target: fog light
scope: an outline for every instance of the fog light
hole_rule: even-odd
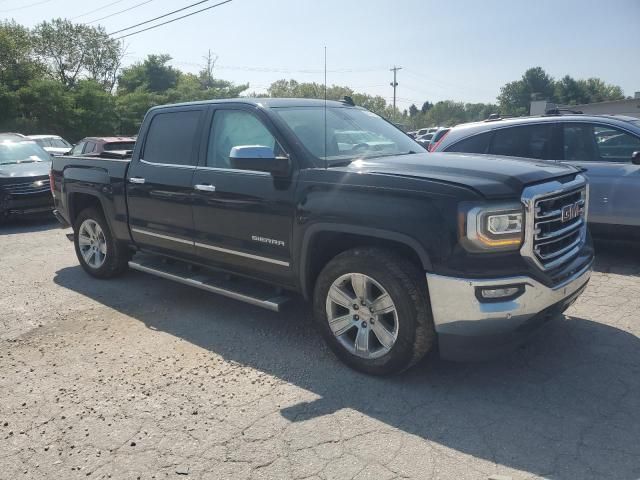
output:
[[[520,287],[509,287],[505,288],[487,288],[481,289],[481,294],[482,298],[487,299],[497,299],[506,297],[510,297],[514,295],[520,291]]]

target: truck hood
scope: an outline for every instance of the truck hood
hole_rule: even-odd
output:
[[[0,180],[6,178],[16,178],[33,177],[48,176],[51,166],[51,161],[38,161],[40,162],[35,162],[12,164],[0,164]]]
[[[488,198],[519,197],[526,185],[545,181],[569,175],[574,175],[580,171],[572,166],[556,162],[489,155],[449,153],[422,153],[357,160],[352,163],[346,169],[360,173],[368,173],[421,178],[452,183],[472,188]]]

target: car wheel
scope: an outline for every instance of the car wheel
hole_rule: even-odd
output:
[[[340,254],[327,264],[318,277],[314,293],[314,321],[331,349],[341,360],[354,369],[370,374],[385,375],[401,372],[418,362],[433,346],[435,335],[429,302],[426,281],[421,270],[406,259],[390,251],[377,248],[357,248]]]
[[[119,275],[127,269],[129,255],[126,247],[115,240],[102,212],[94,208],[87,208],[79,214],[74,224],[74,242],[77,258],[85,271],[96,278],[109,278]]]

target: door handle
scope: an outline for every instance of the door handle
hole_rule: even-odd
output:
[[[209,192],[214,192],[216,191],[216,187],[214,185],[206,184],[196,184],[194,187],[195,190]]]
[[[130,183],[135,184],[144,184],[145,182],[145,178],[137,177],[131,177],[129,180]]]

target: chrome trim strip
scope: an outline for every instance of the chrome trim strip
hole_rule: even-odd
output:
[[[198,242],[195,242],[195,246],[220,252],[235,255],[266,262],[271,263],[282,266],[288,267],[290,266],[289,262],[274,259],[246,253],[244,252],[237,251],[211,245]]]
[[[227,168],[215,167],[201,166],[197,166],[195,170],[201,170],[226,173],[245,174],[249,175],[266,176],[271,176],[271,173],[267,172],[259,171],[247,170]]]
[[[268,300],[262,300],[233,291],[214,286],[193,278],[187,278],[145,266],[134,261],[129,261],[128,265],[132,269],[151,274],[163,278],[218,294],[247,303],[274,311],[278,312],[280,308],[279,304]]]
[[[137,228],[132,227],[130,231],[141,234],[155,237],[167,240],[185,244],[193,245],[194,243],[193,241],[184,239],[177,237],[165,235],[145,230]]]
[[[188,165],[174,164],[158,163],[147,161],[143,159],[139,159],[140,162],[146,165],[152,166],[165,167],[169,167],[186,169],[190,169],[195,170],[195,165]]]
[[[133,232],[151,236],[194,246],[243,257],[265,262],[287,267],[291,266],[289,262],[279,260],[238,251],[215,246],[213,245],[182,239],[182,238],[165,235],[137,228],[132,227],[131,230]]]
[[[585,223],[582,218],[579,218],[578,221],[575,221],[571,224],[565,227],[543,235],[539,235],[538,233],[535,233],[534,238],[537,242],[536,246],[547,245],[561,240],[567,237],[574,232],[585,225]]]

